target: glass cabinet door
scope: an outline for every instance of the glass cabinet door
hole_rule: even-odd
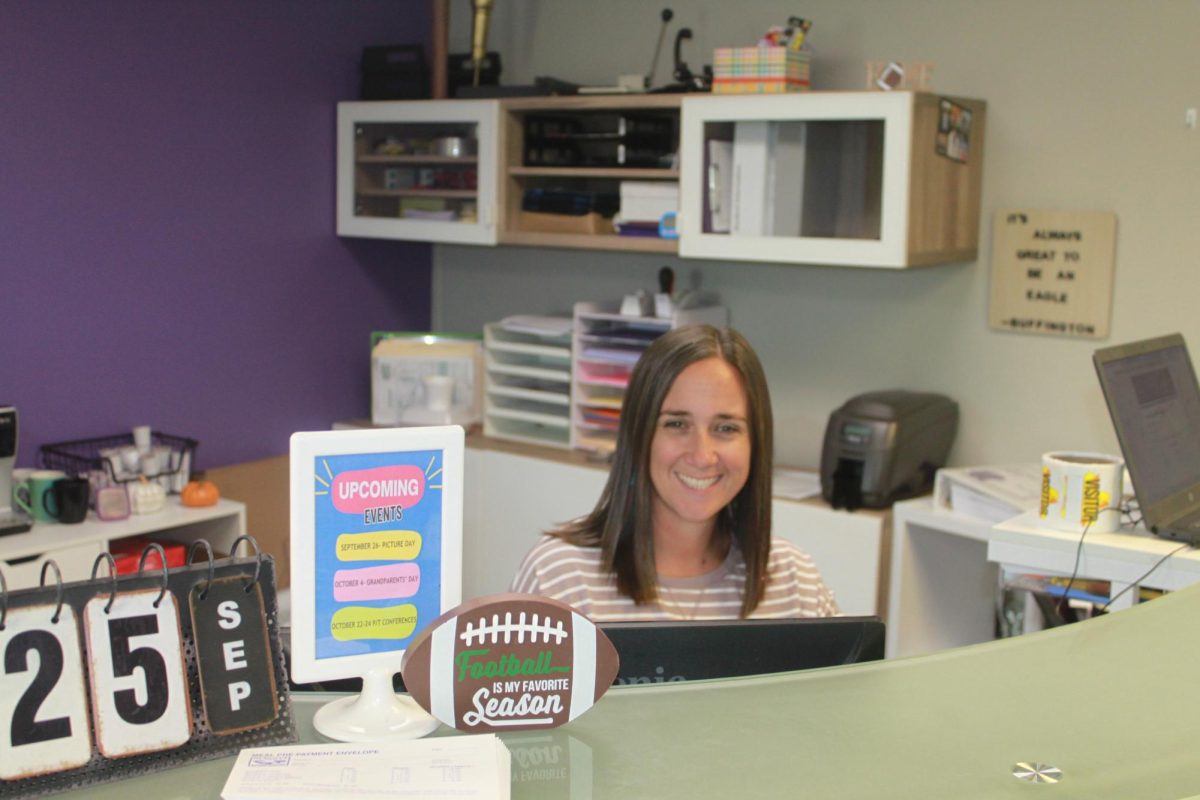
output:
[[[496,167],[498,102],[469,100],[465,101],[417,101],[347,102],[338,104],[337,235],[493,245],[496,241]]]

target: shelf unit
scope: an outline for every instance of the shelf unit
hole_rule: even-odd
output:
[[[516,329],[501,323],[489,323],[484,326],[485,371],[484,430],[487,436],[563,448],[570,447],[571,334],[538,333],[526,328]]]
[[[575,232],[535,229],[522,214],[522,201],[526,190],[538,188],[585,192],[619,193],[620,182],[625,180],[678,182],[680,175],[677,166],[679,112],[681,100],[680,95],[617,95],[546,98],[513,98],[502,103],[502,160],[504,172],[499,191],[499,203],[502,210],[499,238],[500,244],[598,249],[673,254],[678,251],[677,240],[652,237],[623,236],[610,232]],[[529,164],[529,152],[533,146],[527,137],[529,120],[548,115],[577,122],[585,129],[598,127],[617,119],[652,119],[661,121],[669,130],[669,163],[658,165],[613,165],[598,166],[588,163],[565,165]]]
[[[0,538],[0,562],[9,590],[38,586],[43,562],[53,559],[59,568],[64,582],[87,580],[97,556],[108,549],[110,542],[134,536],[149,535],[187,543],[203,537],[216,550],[227,552],[234,541],[246,532],[246,512],[243,503],[225,499],[212,506],[196,508],[183,506],[178,498],[171,497],[161,511],[147,514],[136,514],[119,521],[102,521],[91,511],[84,522],[77,524],[37,523],[29,531]]]
[[[480,244],[496,244],[497,101],[450,101],[350,102],[338,103],[337,235]],[[458,144],[456,155],[439,154],[439,144]]]
[[[817,92],[783,97],[690,97],[683,102],[681,129],[681,176],[680,253],[683,257],[898,268],[974,260],[977,255],[986,106],[982,101],[915,92]],[[754,225],[737,226],[739,209],[756,208],[755,220],[766,218],[785,232],[753,232]],[[723,202],[731,206],[732,231],[713,213]]]
[[[338,109],[338,235],[491,245],[495,244],[639,252],[723,260],[898,268],[975,260],[978,253],[986,104],[979,100],[908,91],[802,92],[781,96],[664,94],[341,103]],[[581,216],[531,212],[521,207],[527,191],[542,190],[601,196],[619,194],[622,181],[670,182],[679,184],[678,239],[617,235],[604,212]],[[737,203],[748,219],[771,219],[766,233],[752,225],[732,233],[713,223],[714,201],[720,209],[723,185],[758,189],[756,204]],[[747,167],[748,147],[736,148],[739,128],[792,142],[794,157],[781,164],[764,157],[757,168]],[[531,124],[545,118],[576,126],[579,146],[601,143],[609,150],[576,152]],[[630,138],[639,120],[670,133],[637,158],[611,147],[642,148]],[[447,158],[426,144],[448,136],[475,142],[478,154]],[[452,221],[399,217],[402,205],[433,202]]]
[[[571,383],[570,432],[572,447],[605,455],[613,450],[625,392],[631,372],[647,346],[669,329],[690,324],[726,325],[728,321],[727,309],[719,306],[674,311],[669,318],[622,315],[616,306],[581,301],[574,306]]]

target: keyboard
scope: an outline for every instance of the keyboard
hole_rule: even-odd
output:
[[[32,525],[32,519],[21,511],[6,510],[0,511],[0,536],[25,532],[31,529]]]

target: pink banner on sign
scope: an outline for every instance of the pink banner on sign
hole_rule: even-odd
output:
[[[339,602],[405,598],[415,595],[420,588],[421,576],[419,565],[414,563],[397,564],[358,569],[338,570],[334,575],[334,599]]]
[[[425,488],[425,475],[419,467],[410,464],[344,472],[335,476],[330,492],[335,508],[344,513],[360,513],[369,508],[397,505],[406,508],[414,507],[422,499]]]

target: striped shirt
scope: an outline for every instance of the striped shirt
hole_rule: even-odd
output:
[[[640,606],[617,590],[614,576],[602,569],[600,548],[574,545],[553,536],[544,536],[525,557],[511,585],[511,591],[543,595],[566,603],[595,621],[633,620],[738,619],[746,580],[746,566],[739,549],[734,546],[718,569],[703,575],[679,578],[658,576],[658,599]],[[756,618],[815,617],[835,616],[839,613],[833,594],[825,585],[810,555],[783,539],[772,539],[768,565],[768,582],[761,602],[750,616]]]

